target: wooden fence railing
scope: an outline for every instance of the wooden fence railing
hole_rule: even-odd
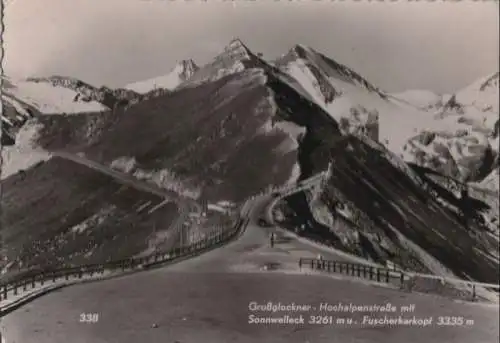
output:
[[[299,258],[299,268],[308,267],[314,270],[318,270],[333,273],[337,273],[355,277],[362,277],[362,278],[374,281],[388,283],[393,283],[397,282],[400,286],[403,286],[405,282],[409,278],[404,272],[396,270],[392,270],[385,268],[380,268],[368,265],[339,261],[308,258]]]
[[[299,268],[307,267],[311,269],[325,272],[342,274],[353,277],[363,278],[369,280],[398,286],[407,291],[417,291],[429,293],[441,293],[455,297],[476,301],[478,297],[482,297],[489,301],[492,298],[485,298],[483,290],[499,293],[500,285],[496,284],[477,282],[433,275],[413,273],[408,271],[376,267],[368,265],[339,261],[309,258],[299,258]]]

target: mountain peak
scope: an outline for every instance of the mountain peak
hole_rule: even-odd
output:
[[[230,42],[224,49],[223,55],[230,55],[231,57],[246,60],[250,59],[250,58],[252,54],[249,48],[238,38],[233,38]]]
[[[243,48],[248,49],[241,39],[237,38],[233,38],[226,47],[227,48],[231,49],[238,48]]]
[[[314,50],[308,46],[307,46],[303,44],[297,44],[290,50],[298,52],[310,52]]]
[[[386,98],[383,92],[371,84],[360,75],[347,66],[340,63],[308,46],[301,44],[297,44],[279,59],[275,62],[280,67],[286,69],[294,65],[307,67],[322,86],[322,88],[331,88],[331,83],[334,78],[338,81],[355,85],[362,87],[371,92],[376,93],[379,97]],[[340,88],[333,92],[332,88],[326,98],[328,103],[340,93]]]
[[[302,59],[308,59],[307,55],[313,53],[315,53],[315,51],[309,47],[302,44],[295,44],[286,54],[282,55],[281,60],[284,60],[288,62],[289,60]]]
[[[250,68],[263,68],[267,66],[265,62],[255,54],[238,38],[234,38],[225,46],[223,51],[213,58],[213,60],[199,69],[182,87],[187,87],[209,81],[215,81],[228,75],[238,73]]]

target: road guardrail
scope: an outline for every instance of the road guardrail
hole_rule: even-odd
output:
[[[191,257],[213,249],[221,245],[226,243],[236,236],[247,225],[249,220],[241,216],[239,208],[236,214],[236,220],[228,227],[221,226],[202,239],[185,246],[179,247],[163,252],[157,252],[147,256],[129,258],[102,263],[82,265],[73,267],[67,267],[48,269],[32,273],[31,275],[18,277],[5,283],[0,283],[0,301],[6,300],[13,296],[17,296],[24,292],[28,291],[47,284],[53,284],[59,281],[76,282],[85,278],[90,280],[104,278],[105,272],[111,272],[111,275],[116,276],[126,272],[147,269],[152,267],[170,262],[174,262],[180,259]],[[6,314],[4,309],[0,308],[0,317]]]
[[[424,274],[415,273],[402,270],[394,270],[387,268],[376,267],[363,264],[340,261],[309,258],[300,258],[298,263],[300,269],[307,267],[314,270],[330,273],[342,274],[348,276],[360,278],[381,283],[390,284],[397,286],[402,290],[410,292],[415,291],[429,293],[441,293],[463,299],[472,301],[476,301],[480,296],[490,300],[484,296],[484,290],[499,292],[500,285],[496,284],[476,282],[453,278]],[[461,285],[463,288],[457,287]]]

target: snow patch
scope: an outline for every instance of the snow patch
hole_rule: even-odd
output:
[[[216,204],[208,204],[207,207],[210,210],[222,213],[227,213],[228,211],[228,209]]]
[[[6,123],[10,126],[13,127],[11,126],[15,126],[14,125],[11,120],[10,120],[7,118],[2,116],[1,119],[2,121]]]
[[[2,154],[1,175],[2,180],[22,170],[25,170],[40,162],[46,161],[51,158],[51,154],[42,150],[36,148],[34,143],[36,140],[42,127],[42,125],[34,120],[29,120],[19,131],[16,136],[16,145],[2,147],[1,154]]]
[[[330,228],[334,227],[336,221],[333,215],[329,210],[327,206],[318,198],[320,197],[317,197],[311,202],[310,207],[311,211],[315,220],[324,225]]]
[[[217,202],[218,205],[228,208],[231,208],[235,206],[236,205],[232,202],[224,200]]]
[[[19,81],[15,86],[3,92],[9,96],[14,97],[34,107],[40,112],[46,114],[56,114],[65,113],[67,114],[85,112],[101,112],[109,109],[100,103],[95,101],[84,101],[79,99],[79,93],[71,89],[60,86],[53,86],[51,83],[41,82]]]
[[[292,168],[289,179],[287,181],[285,184],[286,185],[292,185],[296,184],[301,174],[301,169],[299,163],[295,163]]]
[[[126,173],[130,173],[134,171],[135,168],[137,163],[135,158],[127,157],[121,157],[117,159],[116,159],[111,163],[110,167],[113,169],[121,171]]]
[[[175,192],[185,197],[193,199],[199,199],[202,190],[194,187],[189,187],[174,173],[166,169],[151,171],[140,170],[134,157],[120,157],[111,162],[111,168],[131,174],[138,179],[153,183],[161,188]]]
[[[314,103],[315,101],[314,99],[308,92],[300,82],[298,82],[296,78],[292,77],[292,75],[288,73],[277,73],[276,76],[280,81],[286,84],[293,89],[299,94],[306,99]]]
[[[81,234],[87,230],[87,229],[91,229],[96,227],[102,224],[112,213],[115,209],[114,205],[103,209],[102,209],[97,213],[86,219],[80,223],[70,228],[70,232],[77,234]]]
[[[262,127],[257,132],[264,134],[269,134],[278,132],[282,132],[288,135],[288,139],[281,144],[277,149],[285,153],[296,150],[299,148],[299,141],[300,137],[306,133],[306,128],[287,121],[278,121],[274,122],[273,119],[266,121]]]
[[[129,89],[141,94],[145,94],[155,89],[165,88],[163,89],[173,90],[181,84],[190,78],[198,68],[191,59],[188,61],[182,61],[175,66],[168,74],[161,76],[129,84],[125,88]]]
[[[500,184],[499,186],[500,178],[500,170],[497,166],[497,168],[493,170],[490,174],[479,183],[479,186],[483,188],[488,189],[495,192],[500,192]]]
[[[326,110],[324,97],[319,88],[319,84],[315,77],[307,66],[304,60],[298,59],[287,66],[286,70],[292,77],[296,79],[309,96],[308,95],[308,99],[313,101],[321,106]]]

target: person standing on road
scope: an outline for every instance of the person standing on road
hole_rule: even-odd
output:
[[[270,245],[272,249],[274,246],[275,239],[274,234],[274,232],[271,232],[270,239]]]

